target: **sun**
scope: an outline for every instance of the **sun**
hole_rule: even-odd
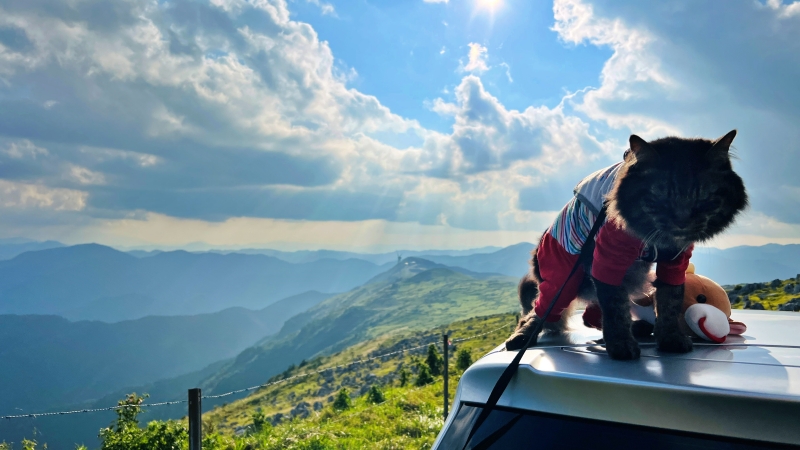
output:
[[[483,9],[487,9],[493,11],[498,8],[501,4],[503,0],[476,0],[476,4],[477,8]]]

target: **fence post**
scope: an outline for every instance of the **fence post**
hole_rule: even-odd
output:
[[[189,450],[201,450],[202,442],[202,426],[201,393],[201,389],[199,388],[188,389],[188,411],[189,433]]]
[[[448,337],[447,333],[443,333],[443,357],[444,361],[443,368],[444,394],[443,396],[444,400],[444,418],[446,419],[448,415],[449,400],[448,379],[448,364],[449,366],[448,349],[449,346],[448,341]]]

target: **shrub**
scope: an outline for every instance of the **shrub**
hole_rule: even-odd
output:
[[[371,403],[376,404],[382,403],[385,401],[385,397],[382,391],[376,385],[372,385],[366,396]]]
[[[457,355],[456,368],[462,372],[466,370],[472,364],[472,360],[471,355],[466,349],[461,349]]]
[[[410,375],[407,369],[403,368],[402,368],[400,372],[399,379],[400,386],[403,387],[407,385],[409,380]]]
[[[429,369],[432,376],[437,376],[441,375],[442,371],[443,363],[443,358],[438,352],[437,347],[433,344],[429,344],[426,360],[426,363]]]
[[[352,402],[347,388],[342,388],[337,394],[333,404],[333,408],[338,411],[340,411],[348,409],[352,406]]]
[[[271,427],[271,423],[267,419],[261,408],[258,408],[251,416],[253,421],[252,428],[255,433],[260,433],[263,431],[269,430]]]
[[[417,386],[423,386],[432,383],[434,380],[430,370],[427,365],[420,365],[419,370],[415,384]]]

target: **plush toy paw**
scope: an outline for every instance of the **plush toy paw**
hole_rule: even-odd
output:
[[[526,343],[530,335],[541,321],[536,315],[530,315],[532,316],[525,317],[521,319],[514,333],[506,340],[505,344],[507,350],[520,350]],[[534,336],[529,345],[530,346],[536,345],[539,336]]]
[[[679,331],[660,335],[656,333],[657,348],[661,351],[673,353],[686,353],[692,350],[693,346],[691,338]]]
[[[617,360],[632,360],[640,358],[640,349],[636,340],[632,336],[620,339],[605,340],[605,348],[610,358]]]

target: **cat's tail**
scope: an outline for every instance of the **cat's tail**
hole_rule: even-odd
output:
[[[520,302],[522,309],[522,316],[525,317],[533,310],[535,301],[539,293],[538,287],[539,283],[531,272],[522,277],[518,286],[518,293]]]

